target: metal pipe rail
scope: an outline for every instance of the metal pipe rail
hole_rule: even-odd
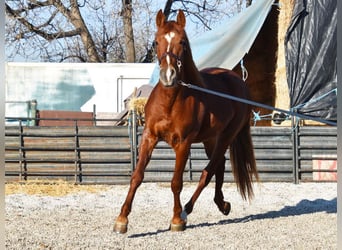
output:
[[[18,126],[6,126],[5,135],[5,177],[7,181],[12,181],[42,178],[60,178],[77,183],[128,183],[132,172],[135,168],[138,157],[138,147],[141,137],[142,127],[137,127],[135,113],[132,111],[127,127],[121,126],[77,126],[55,127],[23,126],[20,122]],[[337,142],[336,127],[322,126],[316,126],[298,127],[252,127],[252,136],[258,169],[261,181],[284,181],[297,183],[301,181],[315,181],[324,175],[332,177],[336,176],[336,162]],[[159,142],[153,152],[152,157],[145,173],[145,181],[170,181],[173,174],[175,155],[172,149],[164,142]],[[193,144],[184,174],[184,181],[197,181],[208,161],[202,144]],[[226,164],[225,179],[229,181],[233,181],[228,151],[226,155],[227,160]],[[318,168],[314,164],[333,164],[325,168]]]

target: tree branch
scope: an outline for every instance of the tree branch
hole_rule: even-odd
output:
[[[66,56],[61,59],[60,58],[60,62],[63,62],[67,60],[72,58],[76,58],[80,61],[84,63],[85,62],[87,61],[81,56],[75,55],[68,55],[70,56]]]
[[[51,1],[50,0],[42,2],[39,2],[35,0],[31,0],[26,7],[20,8],[15,10],[10,7],[7,3],[5,3],[6,7],[6,12],[7,12],[9,8],[11,10],[13,14],[20,15],[20,14],[29,11],[27,10],[32,10],[43,7],[51,6],[53,5]]]
[[[31,32],[33,32],[37,34],[45,39],[49,41],[60,38],[63,38],[75,36],[80,34],[80,30],[79,29],[75,29],[70,31],[61,31],[53,33],[49,33],[42,30],[40,28],[45,26],[49,24],[56,14],[51,16],[51,18],[44,24],[39,26],[35,26],[30,22],[24,18],[23,19],[20,15],[21,12],[14,10],[7,4],[6,5],[6,13],[11,17],[17,20]],[[18,36],[21,38],[22,36],[23,35]]]

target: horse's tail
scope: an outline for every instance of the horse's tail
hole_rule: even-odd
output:
[[[231,163],[235,181],[242,197],[251,200],[254,195],[252,183],[253,181],[253,174],[258,182],[258,175],[254,153],[252,140],[250,130],[250,125],[251,124],[247,123],[238,134],[230,146],[230,161]]]

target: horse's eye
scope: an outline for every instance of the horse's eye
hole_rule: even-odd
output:
[[[182,40],[181,39],[180,44],[183,48],[184,51],[186,51],[187,44],[185,40]]]
[[[158,42],[154,40],[152,44],[152,45],[155,49],[156,46],[157,48]]]

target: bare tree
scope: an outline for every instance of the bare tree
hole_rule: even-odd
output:
[[[91,35],[84,21],[79,8],[80,6],[76,0],[70,0],[69,6],[65,6],[60,0],[52,0],[42,1],[32,0],[27,2],[27,6],[22,6],[16,9],[11,8],[6,2],[6,12],[8,16],[18,21],[26,29],[17,34],[17,38],[23,38],[30,33],[34,33],[48,41],[64,38],[79,36],[81,39],[85,50],[88,57],[87,61],[92,62],[97,62],[101,61],[96,49],[96,47]],[[30,14],[26,13],[31,10],[34,16],[38,16],[38,11],[43,8],[49,8],[50,16],[42,22],[38,23],[33,20],[28,18]],[[58,15],[62,15],[69,21],[73,28],[68,30],[64,30],[55,22]],[[51,27],[51,30],[46,28]]]
[[[87,1],[83,1],[71,0],[67,1],[55,0],[45,0],[39,1],[37,0],[5,1],[7,18],[6,27],[7,32],[6,43],[13,48],[13,54],[17,53],[24,57],[37,57],[45,61],[69,61],[92,62],[125,61],[123,57],[125,48],[116,44],[122,44],[123,35],[121,35],[122,26],[119,22],[119,12],[111,11],[114,4],[108,5],[105,0]],[[85,21],[84,16],[91,18]]]
[[[154,32],[154,23],[155,13],[159,8],[156,0],[109,0],[101,0],[5,0],[7,19],[6,24],[6,45],[7,55],[14,60],[18,56],[32,60],[62,62],[66,61],[73,62],[149,62],[154,61],[152,43]],[[177,10],[181,9],[186,13],[189,23],[193,24],[195,31],[199,33],[209,29],[227,15],[227,7],[221,7],[232,1],[214,0],[165,0],[164,13],[171,17],[176,14]]]
[[[127,62],[135,62],[135,56],[134,37],[132,21],[132,13],[133,11],[132,0],[122,0],[122,11],[123,25],[125,37],[126,51],[126,58]]]

